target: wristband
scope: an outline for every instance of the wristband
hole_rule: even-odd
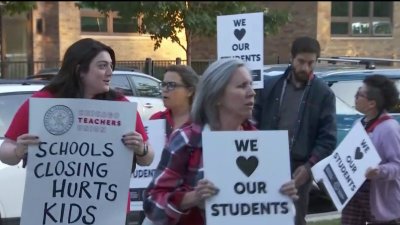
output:
[[[141,154],[135,154],[139,157],[143,157],[147,155],[148,151],[148,146],[145,142],[144,144],[143,153]]]

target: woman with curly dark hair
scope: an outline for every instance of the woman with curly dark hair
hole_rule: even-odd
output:
[[[363,84],[356,93],[355,98],[355,105],[357,110],[365,114],[361,121],[382,160],[378,166],[368,168],[365,174],[367,179],[343,210],[342,213],[342,225],[355,225],[374,224],[400,224],[400,127],[398,122],[388,114],[388,111],[394,107],[399,101],[399,93],[393,81],[382,75],[372,75],[364,79]]]

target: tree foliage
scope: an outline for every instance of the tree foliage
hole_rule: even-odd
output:
[[[18,14],[29,11],[36,8],[36,2],[32,1],[0,1],[0,9],[2,13],[12,16],[13,15]]]

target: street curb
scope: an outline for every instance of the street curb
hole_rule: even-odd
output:
[[[339,211],[334,211],[332,212],[321,213],[313,214],[308,214],[306,217],[306,221],[308,222],[312,222],[324,220],[330,220],[337,219],[341,217],[341,213],[337,212]]]

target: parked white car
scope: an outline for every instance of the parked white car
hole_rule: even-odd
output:
[[[136,72],[124,71],[114,71],[111,83],[111,87],[120,91],[125,94],[129,101],[138,103],[138,111],[144,121],[146,120],[154,113],[165,109],[161,97],[159,80],[148,75]],[[24,191],[26,170],[22,167],[22,163],[14,166],[6,165],[0,162],[0,225],[15,225],[19,224],[22,208],[23,197]],[[25,83],[18,81],[0,81],[0,144],[3,142],[5,133],[8,128],[15,113],[23,102],[31,96],[35,92],[43,88],[46,82],[37,83],[41,81],[31,81],[27,80]]]
[[[23,197],[25,182],[25,178],[26,170],[22,168],[22,163],[14,166],[6,165],[0,162],[0,224],[3,225],[19,224],[19,218],[21,214]],[[28,85],[14,84],[0,84],[0,145],[3,141],[4,135],[15,113],[24,100],[28,98],[34,92],[40,90],[43,86],[43,84]]]
[[[135,70],[129,69],[118,69],[114,70],[111,82],[111,86],[112,88],[121,92],[132,102],[138,102],[138,111],[141,116],[143,120],[147,120],[154,113],[165,109],[163,103],[161,99],[161,92],[160,85],[161,81],[151,76]],[[49,80],[55,76],[56,76],[59,70],[58,68],[48,68],[43,70],[32,76],[28,76],[27,79],[42,80]]]

